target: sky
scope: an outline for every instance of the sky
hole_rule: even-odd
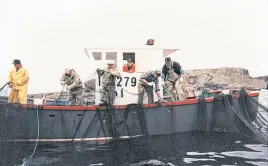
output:
[[[84,80],[92,74],[97,66],[85,56],[84,48],[110,48],[114,47],[121,48],[125,47],[133,48],[142,47],[148,38],[155,38],[155,47],[162,48],[177,48],[181,50],[172,55],[172,59],[180,62],[184,69],[192,69],[226,67],[239,67],[248,69],[251,76],[268,75],[267,57],[268,53],[268,0],[167,0],[163,1],[149,0],[137,0],[133,1],[115,0],[48,0],[44,1],[36,0],[0,0],[0,86],[6,82],[8,73],[12,67],[12,59],[19,58],[30,73],[30,80],[28,93],[36,93],[62,90],[59,81],[60,77],[65,68],[75,68]]]

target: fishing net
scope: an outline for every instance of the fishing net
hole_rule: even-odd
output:
[[[128,105],[122,110],[116,110],[114,106],[109,104],[108,102],[108,106],[102,107],[95,106],[96,111],[84,111],[80,119],[76,128],[75,133],[72,138],[81,138],[81,140],[89,138],[95,138],[100,140],[104,139],[104,141],[100,141],[102,145],[104,142],[109,142],[110,140],[109,138],[117,139],[121,139],[134,137],[144,135],[148,135],[148,132],[146,126],[145,112],[141,105],[133,103]],[[86,122],[84,120],[85,117],[87,117],[86,114],[93,114],[92,118]],[[85,127],[86,124],[86,129],[82,131],[78,131]],[[96,144],[100,143],[97,140]],[[134,95],[138,95],[140,94],[135,94],[131,93]],[[108,97],[112,96],[108,94]]]
[[[3,102],[7,101],[8,89],[8,84],[7,83],[5,84],[1,87],[0,88],[0,103]]]
[[[241,89],[239,94],[239,98],[233,98],[232,95],[218,94],[213,95],[214,99],[212,103],[208,104],[205,103],[205,98],[201,96],[199,97],[198,110],[198,129],[201,131],[215,131],[232,132],[236,132],[250,136],[255,138],[262,143],[267,144],[268,132],[268,116],[268,112],[267,108],[262,104],[258,102],[258,98],[249,96],[245,89]],[[209,108],[212,107],[212,109]]]

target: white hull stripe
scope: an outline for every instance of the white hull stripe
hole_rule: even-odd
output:
[[[112,140],[116,138],[114,137],[101,137],[97,138],[83,138],[67,139],[37,139],[39,140],[35,139],[12,139],[4,140],[0,140],[0,142],[38,142],[36,141],[41,142],[101,142],[109,140]],[[119,139],[124,139],[135,138],[140,136],[142,135],[136,135],[134,136],[120,136]]]

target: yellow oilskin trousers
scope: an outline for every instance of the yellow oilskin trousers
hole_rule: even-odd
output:
[[[8,103],[14,103],[27,104],[27,93],[29,77],[28,72],[24,67],[21,67],[17,72],[15,67],[10,72],[8,77],[8,81],[13,83],[10,85],[11,91],[8,97]]]

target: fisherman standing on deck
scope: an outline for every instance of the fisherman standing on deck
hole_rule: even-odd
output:
[[[162,99],[160,95],[159,82],[159,77],[161,76],[161,72],[160,70],[156,70],[152,71],[151,70],[147,72],[142,74],[139,80],[138,89],[138,95],[139,93],[138,100],[138,104],[142,104],[143,103],[143,99],[145,91],[146,91],[148,98],[148,104],[154,103],[153,102],[153,84],[155,84],[155,91],[158,97],[159,101],[162,101]]]
[[[66,69],[62,76],[60,80],[61,85],[66,87],[66,91],[67,89],[69,92],[68,105],[83,105],[83,85],[79,75],[72,69]]]
[[[185,99],[185,95],[183,90],[182,87],[183,81],[184,71],[179,63],[175,61],[171,61],[171,59],[170,57],[166,57],[165,59],[165,63],[162,69],[162,78],[165,82],[165,84],[167,87],[168,94],[170,95],[172,101],[176,101],[177,100],[181,101]],[[174,91],[175,89],[176,93]],[[177,94],[177,98],[176,96]]]
[[[11,91],[8,97],[8,103],[14,103],[27,104],[27,93],[29,77],[28,72],[22,65],[20,60],[16,59],[13,61],[14,67],[10,72],[8,78],[8,83],[7,83],[11,89]]]
[[[102,87],[100,91],[101,95],[100,98],[101,102],[100,105],[112,106],[114,102],[115,96],[115,90],[116,82],[116,78],[121,78],[121,74],[120,73],[116,67],[114,63],[114,61],[110,61],[106,64],[108,65],[107,68],[103,69],[99,69],[98,67],[97,71],[98,77],[99,77],[103,76],[102,81]]]

